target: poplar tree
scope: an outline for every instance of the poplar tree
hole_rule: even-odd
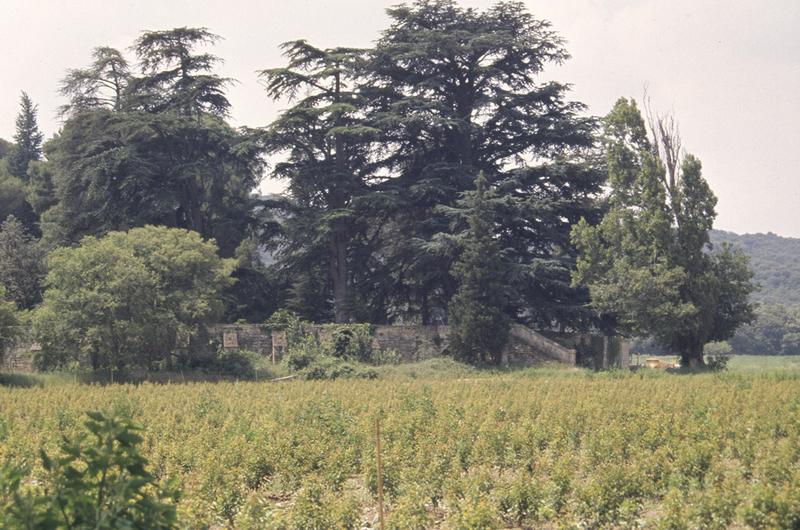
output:
[[[588,286],[592,306],[598,313],[616,321],[616,327],[623,332],[654,336],[661,344],[679,353],[684,366],[703,366],[703,347],[706,343],[730,338],[738,326],[753,320],[753,307],[748,298],[754,287],[746,256],[725,246],[713,250],[708,237],[715,218],[716,198],[702,175],[701,162],[695,157],[681,153],[679,136],[673,119],[651,116],[649,129],[634,101],[620,98],[605,121],[604,140],[610,189],[607,211],[599,224],[593,225],[583,220],[574,227],[572,238],[580,253],[574,277],[575,283]]]

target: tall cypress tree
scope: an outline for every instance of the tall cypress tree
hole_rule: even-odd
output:
[[[500,361],[500,353],[508,338],[510,320],[507,313],[509,302],[507,283],[507,271],[500,256],[502,252],[497,239],[495,221],[489,201],[494,193],[487,188],[488,182],[482,171],[475,180],[475,190],[467,193],[461,202],[466,211],[468,226],[459,243],[463,248],[451,271],[459,286],[449,305],[450,347],[455,356],[469,362],[496,363]]]
[[[16,131],[14,139],[16,145],[13,153],[9,161],[9,171],[15,176],[23,180],[27,180],[27,171],[30,161],[41,160],[42,150],[43,134],[38,130],[37,117],[38,106],[34,104],[28,95],[23,91],[21,95],[20,106],[20,111],[16,119]]]

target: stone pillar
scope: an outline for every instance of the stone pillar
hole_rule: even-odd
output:
[[[630,343],[627,339],[623,337],[619,337],[620,342],[619,359],[619,368],[626,369],[630,368]]]
[[[282,358],[283,355],[287,346],[287,336],[285,330],[272,330],[271,335],[272,349],[271,347],[272,359],[272,363],[275,364],[278,359]]]

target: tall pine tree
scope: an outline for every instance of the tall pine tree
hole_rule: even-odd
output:
[[[346,48],[320,49],[302,40],[283,44],[288,63],[287,67],[264,70],[261,75],[268,93],[273,99],[290,99],[295,103],[265,130],[268,153],[289,155],[274,166],[273,177],[286,180],[291,200],[287,203],[286,240],[279,253],[281,265],[295,267],[295,284],[291,286],[299,310],[307,305],[301,301],[311,286],[322,288],[314,296],[318,311],[320,300],[332,299],[334,321],[347,323],[351,318],[350,286],[353,280],[354,254],[358,239],[368,228],[363,221],[363,211],[369,207],[374,167],[370,157],[377,130],[364,124],[367,101],[363,91],[365,50]],[[324,277],[314,279],[313,275],[320,269],[319,264],[325,269]]]
[[[16,119],[16,132],[14,136],[15,147],[9,161],[9,171],[15,176],[25,181],[27,180],[27,172],[30,162],[40,160],[42,156],[42,149],[43,135],[39,130],[37,120],[38,106],[34,104],[28,95],[23,90],[20,101],[20,111]]]
[[[446,307],[459,282],[450,274],[451,257],[434,243],[452,230],[445,206],[452,206],[460,194],[470,189],[479,170],[504,201],[496,213],[507,265],[515,269],[515,298],[509,308],[511,316],[547,327],[557,322],[576,324],[586,315],[581,308],[584,294],[570,286],[570,270],[575,262],[569,239],[570,224],[595,215],[594,195],[599,192],[602,175],[593,160],[594,120],[581,116],[585,106],[567,99],[568,85],[543,79],[544,68],[569,58],[560,37],[552,31],[548,22],[532,17],[522,2],[499,2],[485,10],[463,8],[451,0],[424,0],[388,9],[392,22],[374,49],[374,86],[382,109],[372,118],[386,135],[385,169],[392,176],[381,184],[386,193],[396,197],[395,233],[400,239],[387,244],[385,262],[393,264],[393,292],[408,296],[405,300],[396,296],[394,304],[415,309],[424,323],[432,320],[436,308]]]

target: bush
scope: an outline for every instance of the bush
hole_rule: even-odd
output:
[[[284,361],[291,371],[296,371],[303,370],[313,362],[323,355],[320,347],[315,338],[309,335],[304,337],[298,342],[290,344],[284,357]]]
[[[129,528],[168,529],[177,527],[176,503],[180,494],[171,484],[162,487],[146,469],[148,462],[139,452],[138,447],[142,440],[134,426],[126,420],[95,413],[88,413],[89,420],[84,424],[91,436],[81,435],[72,440],[65,439],[61,446],[61,455],[54,458],[41,451],[42,464],[47,474],[45,484],[25,485],[27,469],[6,465],[0,471],[0,528]]]
[[[708,369],[712,371],[725,371],[732,352],[732,348],[728,342],[723,341],[721,342],[714,342],[706,344],[704,348],[704,353],[706,356],[706,364]]]
[[[371,324],[328,324],[324,328],[328,333],[321,345],[325,354],[340,358],[355,360],[361,362],[366,362],[370,360],[372,355],[372,340],[373,330]]]
[[[725,341],[718,342],[712,342],[705,345],[703,350],[705,355],[714,357],[721,356],[726,356],[731,355],[732,351],[731,345]]]
[[[224,350],[217,355],[210,367],[213,371],[222,375],[226,375],[241,378],[253,378],[256,373],[255,367],[259,357],[259,354],[247,351],[228,351]]]
[[[102,238],[86,237],[77,248],[59,248],[49,255],[49,266],[43,303],[35,313],[33,321],[34,334],[43,349],[37,363],[44,368],[57,368],[73,361],[96,370],[115,369],[136,366],[149,369],[161,362],[170,364],[174,357],[184,366],[192,363],[190,352],[208,346],[203,342],[205,325],[214,321],[222,313],[222,290],[231,283],[230,275],[235,263],[218,257],[215,242],[204,241],[199,234],[181,229],[147,226],[124,232],[111,232]]]
[[[316,334],[307,331],[308,327],[288,313],[276,314],[266,326],[287,326],[272,329],[287,329],[288,348],[284,357],[284,362],[291,371],[298,372],[304,379],[377,378],[377,372],[362,365],[362,362],[371,360],[372,352],[371,346],[372,334],[371,326],[367,324],[328,325],[322,339]]]
[[[5,289],[0,285],[0,363],[3,359],[3,354],[8,342],[14,338],[18,331],[17,327],[19,323],[19,315],[13,302],[5,301]]]
[[[358,363],[349,362],[344,360],[327,356],[321,356],[308,365],[302,372],[303,377],[310,380],[352,378],[376,379],[378,375],[375,370],[363,366]]]

